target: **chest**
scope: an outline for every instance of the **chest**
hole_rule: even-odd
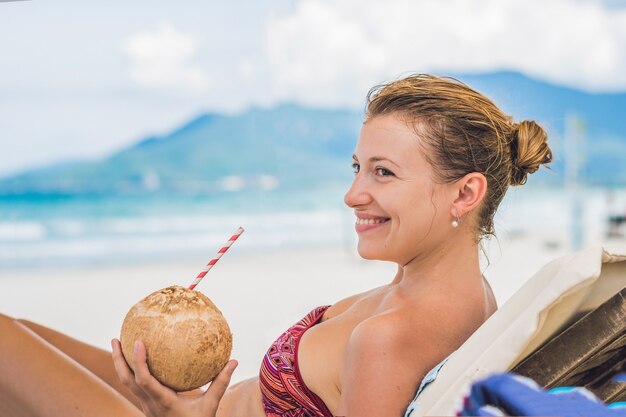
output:
[[[355,328],[363,321],[375,315],[381,304],[375,300],[357,300],[349,306],[345,306],[339,311],[328,310],[327,315],[331,317],[327,319],[309,329],[302,335],[298,350],[298,364],[303,381],[308,388],[319,396],[333,413],[337,408],[341,394],[340,374],[345,358],[346,349],[351,335]]]

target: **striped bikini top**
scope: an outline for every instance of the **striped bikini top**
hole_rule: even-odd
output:
[[[261,366],[259,378],[262,400],[266,415],[270,417],[334,417],[320,398],[306,387],[300,374],[298,363],[298,348],[300,340],[304,332],[321,320],[324,313],[330,306],[322,306],[315,309],[281,335],[271,346],[264,357]]]

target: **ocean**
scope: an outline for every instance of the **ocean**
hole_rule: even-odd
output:
[[[160,195],[148,196],[60,196],[0,197],[0,269],[60,266],[110,265],[183,258],[205,254],[207,261],[240,225],[247,230],[237,244],[237,250],[246,251],[279,250],[284,247],[331,246],[352,248],[356,241],[353,212],[343,204],[343,193],[348,185],[316,189],[223,193],[210,196],[189,197]],[[509,190],[494,221],[498,237],[511,238],[522,235],[536,235],[551,245],[585,246],[603,242],[608,232],[608,216],[626,214],[626,189],[586,188],[575,193],[563,188],[545,188],[528,186]]]
[[[15,268],[77,265],[145,263],[153,259],[177,258],[205,253],[208,260],[240,225],[246,229],[244,237],[237,242],[237,250],[275,250],[283,246],[326,245],[344,241],[351,232],[352,213],[342,205],[343,191],[335,187],[309,192],[297,191],[283,192],[275,191],[235,193],[193,197],[177,196],[56,196],[40,196],[0,198],[0,269]]]

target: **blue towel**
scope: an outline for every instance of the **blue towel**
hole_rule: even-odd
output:
[[[463,409],[456,415],[465,416],[549,416],[572,417],[626,417],[626,408],[623,407],[624,403],[618,403],[608,406],[603,403],[591,392],[583,388],[577,387],[557,388],[547,391],[536,384],[533,380],[510,373],[503,373],[494,375],[473,384],[469,396],[465,397]]]

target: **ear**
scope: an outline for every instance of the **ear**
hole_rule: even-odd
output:
[[[487,191],[487,178],[481,173],[474,172],[466,175],[455,183],[455,189],[456,194],[452,208],[454,217],[462,217],[476,208],[480,205]]]

